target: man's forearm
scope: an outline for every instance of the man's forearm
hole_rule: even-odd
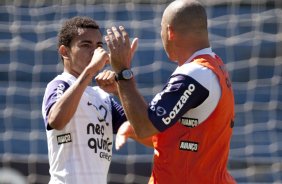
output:
[[[67,90],[58,101],[54,104],[49,113],[48,120],[49,125],[53,128],[58,130],[63,129],[73,116],[75,112],[80,101],[82,95],[85,89],[91,81],[93,76],[89,71],[85,70],[78,78],[72,86],[68,89]]]
[[[159,132],[158,131],[153,125],[148,116],[148,114],[147,110],[148,106],[144,99],[139,93],[136,88],[136,87],[134,79],[130,79],[132,80],[122,80],[118,81],[118,86],[119,96],[121,101],[127,117],[129,121],[132,125],[135,131],[136,135],[140,138],[144,138],[155,134]]]

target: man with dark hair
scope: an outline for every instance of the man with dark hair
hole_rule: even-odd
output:
[[[58,35],[58,51],[62,59],[64,68],[64,72],[53,79],[47,86],[43,100],[42,107],[42,112],[46,129],[48,145],[48,152],[50,167],[50,184],[96,184],[107,184],[107,176],[112,155],[113,134],[126,119],[122,107],[117,103],[113,99],[108,93],[114,92],[117,88],[102,88],[89,86],[93,78],[104,66],[109,61],[109,56],[106,51],[102,48],[102,36],[99,27],[95,21],[88,17],[75,17],[66,21],[63,25]],[[105,71],[103,76],[111,78],[107,83],[114,83],[113,72]]]
[[[138,137],[143,138],[152,136],[152,142],[154,149],[154,165],[149,184],[231,184],[236,183],[232,176],[227,171],[227,164],[234,117],[234,96],[228,74],[221,59],[210,48],[207,25],[207,16],[204,8],[197,0],[175,0],[164,11],[161,24],[161,36],[164,48],[170,60],[177,62],[178,66],[171,76],[161,92],[156,95],[148,105],[144,99],[137,90],[133,74],[130,69],[133,54],[131,51],[138,43],[135,38],[130,46],[129,37],[123,26],[108,29],[105,39],[110,50],[112,68],[116,72],[119,96],[130,124],[126,126],[120,134],[131,138],[132,127]]]

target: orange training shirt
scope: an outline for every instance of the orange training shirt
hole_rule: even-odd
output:
[[[195,62],[212,70],[218,78],[221,89],[221,97],[215,109],[207,119],[196,127],[187,127],[178,122],[163,132],[153,136],[153,142],[155,150],[153,169],[149,184],[231,184],[236,183],[232,176],[227,172],[227,166],[234,116],[234,96],[228,74],[225,70],[222,60],[217,56],[213,57],[209,55],[199,55],[190,62]]]

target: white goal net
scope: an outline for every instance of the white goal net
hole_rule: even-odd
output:
[[[61,1],[33,0],[19,1],[1,0],[0,5],[0,169],[0,183],[7,183],[5,176],[13,177],[7,174],[1,174],[2,169],[14,171],[9,174],[19,175],[28,183],[36,184],[47,183],[49,179],[46,136],[41,115],[41,104],[46,84],[63,70],[56,49],[57,42],[56,37],[58,30],[64,20],[77,15],[83,15],[93,17],[100,25],[104,34],[106,28],[116,25],[124,25],[129,32],[130,36],[139,38],[139,47],[134,57],[133,68],[140,91],[148,101],[161,89],[176,65],[168,60],[161,43],[160,34],[160,24],[163,11],[170,1],[164,0],[147,0],[143,1],[109,0],[83,0]],[[203,0],[207,10],[211,45],[214,51],[221,56],[229,71],[233,84],[236,106],[236,116],[228,166],[230,171],[238,183],[282,183],[282,14],[282,0]],[[113,158],[108,179],[110,184],[134,183],[147,183],[151,170],[153,150],[149,149],[129,140],[128,144],[119,151],[114,151]]]

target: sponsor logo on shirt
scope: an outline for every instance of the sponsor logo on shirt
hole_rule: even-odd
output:
[[[107,114],[108,112],[106,108],[107,107],[105,107],[102,105],[98,106],[100,107],[95,106],[92,102],[88,101],[87,104],[88,106],[92,106],[94,107],[96,112],[98,113],[97,115],[99,122],[105,122],[108,127],[109,125],[108,121],[107,123],[106,120]]]
[[[58,99],[62,96],[64,92],[66,87],[65,86],[63,83],[59,83],[61,84],[58,84],[57,88],[55,89],[55,93],[52,97],[52,99]]]
[[[89,123],[87,127],[87,134],[97,135],[100,137],[91,137],[88,141],[88,147],[93,150],[95,154],[99,153],[100,158],[107,159],[105,160],[111,161],[112,154],[111,153],[112,143],[109,138],[110,137],[104,137],[105,133],[105,126],[102,124],[97,124]]]
[[[163,117],[162,120],[166,125],[170,124],[172,119],[174,119],[176,115],[177,115],[184,105],[189,98],[192,94],[195,89],[195,85],[194,84],[190,84],[178,101],[171,112],[169,113],[167,117]]]
[[[191,118],[181,117],[180,122],[181,124],[187,127],[192,128],[193,128],[199,125],[198,119]]]
[[[198,143],[194,142],[186,141],[181,141],[180,144],[179,149],[181,150],[188,151],[197,152],[198,150]]]
[[[157,116],[162,116],[166,114],[166,111],[163,107],[159,106],[156,108],[156,112]]]
[[[58,145],[70,142],[72,142],[71,135],[72,134],[68,133],[66,134],[58,135],[57,138]]]

